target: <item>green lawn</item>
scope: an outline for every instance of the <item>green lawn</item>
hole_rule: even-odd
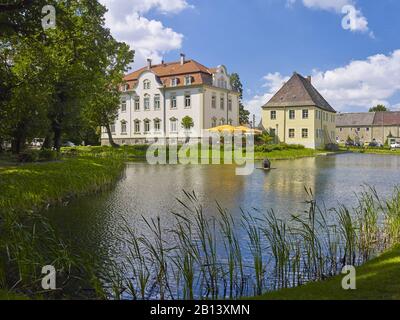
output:
[[[9,165],[0,167],[0,210],[12,210],[17,212],[23,210],[32,210],[41,208],[49,204],[56,203],[66,198],[78,196],[99,190],[105,186],[110,184],[118,178],[123,168],[123,162],[115,159],[97,158],[87,158],[67,158],[60,161],[52,162],[27,164],[23,165]]]
[[[62,152],[66,154],[76,153],[80,156],[92,156],[110,158],[116,158],[128,160],[138,159],[143,161],[146,157],[146,146],[137,145],[135,146],[123,146],[119,148],[113,148],[105,146],[99,147],[84,147],[62,148]],[[256,160],[261,160],[266,158],[278,160],[293,159],[308,157],[313,157],[322,154],[326,154],[326,151],[316,150],[304,148],[299,149],[290,147],[283,150],[273,150],[269,152],[256,152],[254,156]],[[208,155],[203,152],[199,154],[199,158],[207,158],[207,156],[212,160],[212,155],[211,150]],[[220,154],[221,161],[224,159],[224,151],[222,146]]]
[[[377,258],[372,260],[364,265],[357,268],[357,289],[347,291],[342,289],[341,284],[342,276],[338,276],[325,281],[312,283],[299,287],[268,293],[254,299],[261,300],[370,300],[382,300],[387,299],[396,300],[400,300],[400,245],[388,251]]]

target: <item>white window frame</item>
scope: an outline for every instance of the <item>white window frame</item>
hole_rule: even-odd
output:
[[[121,123],[121,135],[123,135],[127,134],[127,122],[124,120],[122,120]]]
[[[192,83],[192,76],[185,76],[185,85],[191,85]]]
[[[144,97],[144,109],[145,111],[149,111],[150,109],[150,95],[147,95],[147,93]]]
[[[127,101],[125,98],[121,100],[121,112],[124,113],[126,112],[127,108]]]
[[[144,132],[145,134],[149,134],[150,132],[150,120],[146,119],[145,121],[144,119]]]
[[[134,132],[135,134],[139,134],[140,132],[140,120],[135,120],[134,123]]]
[[[184,97],[185,101],[185,108],[187,109],[191,108],[191,97],[190,93],[187,93],[187,95],[186,93]]]
[[[160,94],[156,94],[154,97],[154,109],[156,110],[160,110],[161,102]]]
[[[177,97],[174,93],[174,95],[171,95],[170,98],[170,109],[176,110],[177,108]]]
[[[173,133],[177,133],[178,131],[178,124],[177,126],[178,120],[176,119],[170,119],[170,132]]]
[[[161,120],[159,119],[155,119],[154,122],[154,131],[157,132],[157,133],[161,131]]]
[[[140,97],[138,96],[134,98],[134,111],[140,111]]]
[[[143,81],[143,89],[145,90],[149,90],[151,88],[151,84],[150,80],[146,79]]]
[[[308,128],[302,128],[302,138],[304,139],[308,139],[309,137],[309,132]]]

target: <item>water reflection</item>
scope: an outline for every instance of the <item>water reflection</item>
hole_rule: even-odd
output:
[[[267,172],[257,169],[251,176],[235,176],[235,166],[227,165],[208,165],[188,166],[178,165],[152,166],[142,163],[127,164],[125,177],[111,191],[86,197],[72,202],[69,206],[51,209],[47,214],[55,223],[64,238],[70,239],[80,246],[86,248],[96,255],[104,255],[123,259],[124,249],[120,247],[119,237],[124,235],[120,228],[125,219],[133,227],[141,229],[140,222],[142,216],[149,218],[160,216],[164,226],[172,225],[173,219],[171,212],[179,212],[182,208],[175,199],[184,197],[182,190],[195,191],[208,217],[217,215],[216,200],[237,219],[241,214],[241,209],[246,210],[256,209],[262,212],[272,209],[283,218],[289,218],[291,214],[300,213],[306,209],[304,187],[312,189],[319,203],[323,203],[329,208],[341,203],[351,206],[356,202],[355,195],[361,191],[364,184],[374,186],[382,197],[390,195],[399,181],[400,158],[395,156],[364,155],[358,154],[347,154],[335,156],[310,158],[288,161],[277,161],[273,163],[274,170]]]

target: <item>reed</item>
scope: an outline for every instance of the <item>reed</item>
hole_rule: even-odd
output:
[[[308,208],[303,214],[293,214],[289,220],[282,220],[272,209],[266,213],[255,211],[243,211],[241,217],[235,220],[220,204],[216,204],[217,214],[208,219],[195,193],[184,192],[185,200],[177,200],[182,204],[183,212],[173,213],[174,225],[163,229],[160,219],[148,220],[142,217],[147,230],[138,235],[131,231],[131,238],[136,240],[129,242],[133,247],[130,255],[132,259],[130,265],[134,272],[135,279],[130,286],[133,298],[170,298],[199,299],[238,298],[254,294],[258,295],[267,290],[297,286],[310,281],[322,280],[339,273],[344,265],[359,265],[400,240],[400,193],[398,188],[391,199],[382,202],[374,188],[363,190],[358,199],[357,205],[352,210],[343,205],[328,210],[325,206],[318,206],[311,191],[306,189],[307,199],[305,203]],[[246,260],[243,250],[248,250],[251,260]],[[240,238],[239,234],[245,234],[245,238]],[[167,245],[167,238],[173,241]],[[134,289],[136,284],[141,290]]]

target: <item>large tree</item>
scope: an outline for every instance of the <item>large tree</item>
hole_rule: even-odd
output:
[[[116,121],[121,100],[121,87],[124,83],[123,79],[124,75],[127,70],[130,63],[133,62],[134,52],[124,43],[117,42],[113,38],[109,37],[102,53],[102,58],[98,61],[101,66],[95,80],[96,85],[93,88],[92,98],[87,104],[85,108],[85,117],[93,127],[104,127],[108,135],[110,145],[114,147],[118,146],[113,139],[110,125]]]
[[[240,124],[248,124],[249,122],[249,117],[250,113],[249,111],[245,109],[245,107],[242,102],[243,96],[243,86],[240,79],[239,75],[236,73],[232,73],[230,77],[230,80],[232,88],[239,93],[239,120]]]
[[[386,107],[385,105],[379,104],[369,109],[369,112],[384,112],[389,111]]]

